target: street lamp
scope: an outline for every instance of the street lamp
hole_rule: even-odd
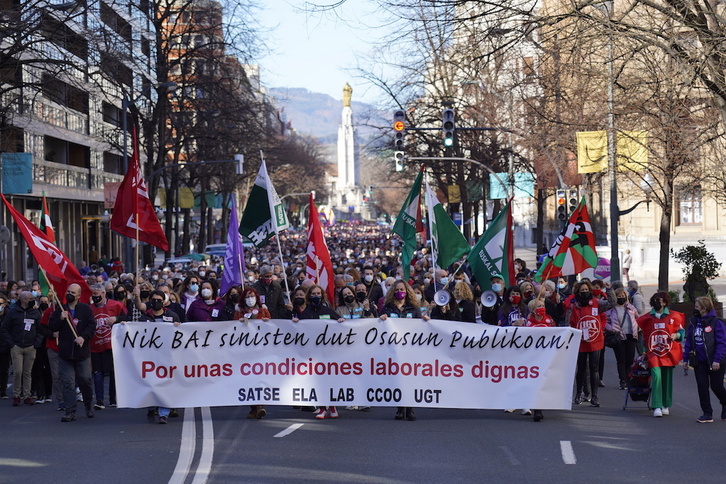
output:
[[[154,85],[150,85],[141,91],[141,92],[134,100],[130,99],[124,90],[122,94],[122,120],[123,142],[123,167],[124,175],[128,170],[128,107],[136,104],[141,97],[150,92],[151,88],[162,90],[165,94],[173,91],[178,87],[175,82],[168,81]],[[136,271],[136,266],[137,262],[133,254],[131,243],[131,239],[124,237],[124,261],[133,273]]]

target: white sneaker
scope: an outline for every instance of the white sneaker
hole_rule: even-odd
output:
[[[669,408],[665,407],[661,409],[662,415],[665,416],[669,415]]]
[[[516,409],[505,409],[504,411],[507,413],[511,413],[515,412]]]
[[[522,414],[527,416],[532,415],[532,411],[529,409],[522,409],[521,415]]]
[[[325,408],[326,407],[320,407],[317,411],[315,417],[317,419],[325,419],[327,416],[327,412]]]
[[[357,406],[348,406],[347,405],[346,410],[357,410],[360,408]]]
[[[339,417],[339,415],[335,406],[330,406],[329,408],[328,406],[329,417],[334,419]]]
[[[656,417],[661,417],[663,416],[663,412],[661,408],[656,408],[653,413],[653,416]]]

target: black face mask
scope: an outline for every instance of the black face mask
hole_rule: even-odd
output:
[[[140,291],[140,297],[143,299],[149,298],[151,294],[150,291]]]
[[[109,299],[114,299],[113,292],[106,292],[106,298]]]
[[[102,301],[103,297],[101,296],[92,296],[92,300],[94,304],[98,304]]]
[[[234,293],[229,296],[229,298],[232,302],[236,303],[239,301],[240,297],[240,296],[238,293]]]
[[[32,309],[35,305],[36,300],[32,299],[28,301],[27,306],[28,309]]]
[[[348,304],[349,304],[353,303],[356,299],[355,296],[351,295],[348,295],[344,297],[344,302]]]
[[[75,295],[69,293],[69,294],[66,295],[66,302],[69,304],[71,304],[76,301],[76,299]]]
[[[151,306],[153,310],[158,311],[162,309],[163,307],[163,301],[158,300],[154,300],[152,301],[151,302]]]
[[[628,298],[617,298],[617,304],[622,306],[623,305],[626,303],[627,299]]]
[[[126,299],[126,294],[125,292],[121,292],[116,294],[115,299],[118,301],[125,301]]]
[[[42,312],[43,311],[47,310],[49,306],[48,303],[41,303],[39,304],[39,308]]]
[[[305,299],[301,297],[298,297],[293,299],[293,305],[299,307],[304,305],[305,303]]]
[[[578,293],[576,296],[578,302],[583,305],[587,305],[592,298],[592,294],[588,292],[588,293],[581,294],[583,293]]]
[[[322,301],[322,297],[320,296],[311,296],[310,299],[310,301],[313,306],[317,306],[321,305]]]
[[[655,311],[658,312],[660,312],[663,308],[663,304],[659,301],[655,301],[652,306]]]
[[[361,291],[356,293],[356,297],[359,302],[363,302],[366,298],[367,295],[366,292]]]

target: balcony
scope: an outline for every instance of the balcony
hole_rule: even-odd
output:
[[[109,182],[119,182],[123,179],[123,175],[108,173],[70,165],[45,161],[39,161],[36,159],[33,166],[34,171],[33,176],[35,182],[64,187],[97,190],[103,190],[104,183]]]

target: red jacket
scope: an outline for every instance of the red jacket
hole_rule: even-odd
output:
[[[554,320],[550,316],[546,314],[541,320],[537,320],[534,313],[532,313],[527,317],[526,327],[554,327],[555,325]]]
[[[604,348],[604,328],[606,320],[605,315],[599,312],[599,301],[594,298],[589,301],[587,306],[582,307],[579,303],[574,302],[571,306],[571,310],[569,322],[571,327],[582,330],[582,335],[579,352],[588,352],[597,351]]]
[[[673,367],[678,365],[682,359],[682,345],[678,342],[683,339],[684,331],[683,327],[684,319],[684,315],[676,311],[668,310],[668,313],[663,313],[660,319],[656,317],[653,311],[642,316],[637,319],[637,323],[643,332],[643,336],[647,350],[646,354],[650,367]],[[671,339],[670,335],[674,333],[678,334],[675,341]]]

